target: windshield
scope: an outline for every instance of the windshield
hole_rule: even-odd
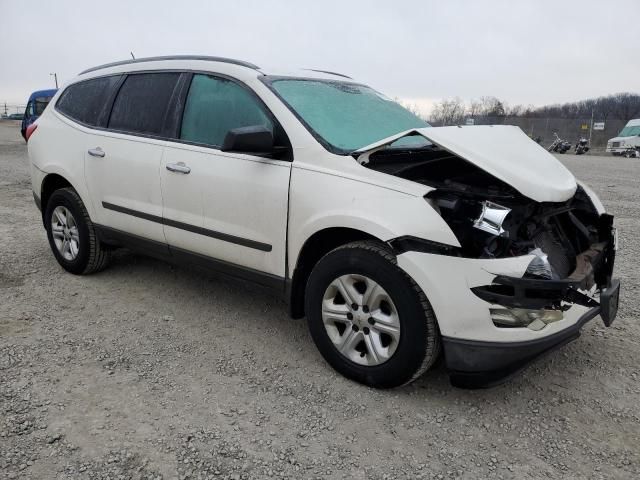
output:
[[[638,126],[627,126],[620,132],[618,136],[621,137],[628,137],[640,135],[640,125],[636,125]]]
[[[285,78],[271,81],[270,86],[297,115],[318,140],[335,153],[347,154],[375,142],[403,131],[415,128],[429,127],[429,124],[394,101],[367,86],[339,81]],[[419,148],[430,144],[423,136],[414,136],[401,138],[389,147],[393,148]]]
[[[46,107],[49,103],[53,97],[49,96],[47,97],[37,97],[30,99],[26,109],[26,117],[36,116],[40,116],[44,111]]]
[[[35,115],[39,116],[43,113],[46,107],[49,103],[51,101],[52,97],[38,97],[36,98],[35,99]]]
[[[52,97],[37,97],[39,98],[35,98],[35,115],[41,115],[44,111],[46,107],[49,103],[51,101]]]

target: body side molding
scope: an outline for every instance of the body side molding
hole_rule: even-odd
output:
[[[261,242],[207,229],[200,227],[142,212],[102,201],[103,208],[161,224],[172,227],[188,231],[220,240],[231,243],[266,252],[272,251],[272,245]]]

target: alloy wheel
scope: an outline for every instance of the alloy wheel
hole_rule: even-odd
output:
[[[75,260],[79,252],[79,230],[75,219],[69,210],[63,206],[57,206],[53,211],[51,221],[51,231],[54,243],[58,251],[67,262]]]
[[[363,275],[347,274],[333,280],[324,293],[322,307],[322,318],[326,332],[336,348],[342,355],[355,363],[366,366],[377,366],[391,359],[397,347],[400,337],[400,323],[397,310],[390,296],[377,282]]]

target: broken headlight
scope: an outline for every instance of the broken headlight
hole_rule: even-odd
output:
[[[511,209],[491,201],[474,197],[468,197],[458,196],[451,193],[441,193],[433,195],[426,200],[431,204],[447,223],[460,242],[464,256],[480,258],[494,258],[504,255],[510,243],[510,233],[507,225],[511,220]]]
[[[479,217],[474,222],[474,227],[491,234],[498,236],[503,235],[505,231],[502,225],[508,214],[512,211],[510,209],[490,201],[484,201],[482,204],[482,210]]]

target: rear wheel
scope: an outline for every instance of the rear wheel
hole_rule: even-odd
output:
[[[87,274],[102,270],[108,263],[111,254],[101,243],[96,235],[95,228],[82,201],[76,191],[71,188],[64,188],[55,191],[48,200],[44,215],[45,225],[50,246],[59,264],[66,270],[75,274]]]
[[[381,243],[369,241],[351,243],[334,250],[321,259],[312,271],[307,285],[305,304],[311,335],[324,358],[338,371],[348,378],[373,387],[388,388],[399,386],[415,380],[436,361],[440,348],[440,339],[435,316],[423,292],[411,278],[398,267],[394,255]]]

